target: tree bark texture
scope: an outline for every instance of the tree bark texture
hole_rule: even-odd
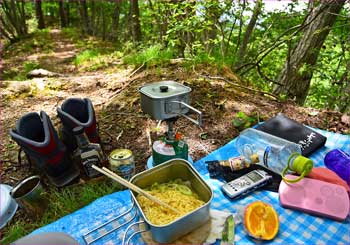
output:
[[[246,54],[248,44],[252,33],[258,19],[259,14],[260,15],[262,7],[262,0],[256,0],[256,1],[252,16],[248,24],[245,32],[243,38],[242,42],[239,48],[238,55],[238,59],[236,65],[236,66],[240,66],[244,61]]]
[[[348,60],[346,65],[346,69],[342,75],[338,82],[341,84],[338,95],[337,101],[340,106],[338,108],[340,112],[350,112],[350,60]]]
[[[26,23],[26,18],[24,6],[25,2],[22,0],[14,1],[16,0],[4,0],[0,2],[0,6],[4,14],[5,15],[0,15],[0,26],[1,34],[12,42],[14,42],[18,39],[28,34],[28,31]]]
[[[141,30],[140,20],[139,17],[140,16],[139,9],[138,0],[130,0],[130,8],[132,32],[133,41],[136,46],[142,39]]]
[[[115,0],[115,5],[114,12],[112,18],[111,34],[110,35],[112,39],[113,40],[117,41],[119,40],[118,36],[119,30],[119,26],[121,10],[121,4],[122,0]]]
[[[277,80],[278,85],[274,85],[273,94],[283,94],[290,98],[295,99],[296,103],[301,105],[305,102],[309,89],[313,73],[313,67],[316,63],[318,55],[322,46],[334,23],[346,0],[333,0],[331,1],[321,1],[320,5],[313,9],[311,13],[307,18],[304,24],[307,25],[304,30],[301,38],[298,42],[285,63],[284,67],[280,73]]]
[[[67,22],[66,10],[65,9],[63,0],[59,0],[59,10],[60,18],[61,26],[62,28],[67,27],[68,23]]]
[[[87,4],[86,0],[80,0],[80,4],[79,9],[81,17],[82,22],[82,26],[83,32],[90,34],[91,33],[90,28],[90,24],[88,12]]]
[[[45,27],[44,19],[42,9],[42,1],[40,0],[36,0],[35,3],[36,16],[38,23],[38,29],[44,29]]]

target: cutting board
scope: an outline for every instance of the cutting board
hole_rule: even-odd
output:
[[[211,230],[211,220],[209,220],[209,221],[193,231],[187,234],[173,242],[170,243],[172,244],[201,244],[206,241],[207,238]],[[141,233],[142,237],[146,244],[162,244],[157,242],[152,239],[152,236],[150,231],[149,231]],[[145,225],[144,224],[140,224],[140,229],[144,229]]]

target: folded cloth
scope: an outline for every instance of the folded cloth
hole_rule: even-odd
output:
[[[256,129],[290,141],[296,143],[300,145],[302,149],[302,156],[308,156],[320,148],[325,145],[327,138],[315,131],[287,117],[280,112],[276,117],[270,119],[265,122],[257,127]]]
[[[316,179],[327,182],[343,186],[348,192],[349,193],[350,193],[350,189],[346,182],[342,179],[334,172],[333,171],[326,168],[320,167],[315,167],[317,168],[313,168],[307,177],[309,178]]]

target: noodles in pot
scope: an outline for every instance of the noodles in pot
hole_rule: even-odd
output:
[[[150,222],[155,225],[163,225],[167,224],[201,206],[205,203],[199,199],[198,195],[192,190],[189,181],[184,181],[180,179],[177,179],[166,183],[158,184],[157,182],[147,189],[144,189],[152,195],[165,202],[179,211],[179,214],[172,212],[172,211],[160,206],[142,195],[138,195],[136,199],[140,205],[145,215]]]

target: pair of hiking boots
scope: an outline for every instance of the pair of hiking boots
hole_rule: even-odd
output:
[[[62,124],[60,130],[60,138],[51,121],[48,115],[43,111],[39,113],[34,112],[30,112],[24,115],[17,121],[16,128],[10,130],[10,136],[20,147],[25,153],[29,162],[34,163],[37,168],[47,176],[51,183],[58,187],[61,187],[70,184],[73,180],[77,179],[80,173],[78,166],[72,160],[72,155],[78,146],[72,129],[78,126],[82,126],[91,143],[100,143],[100,139],[97,126],[95,112],[91,100],[87,98],[82,99],[78,98],[69,98],[63,102],[62,106],[57,108],[57,114]]]

